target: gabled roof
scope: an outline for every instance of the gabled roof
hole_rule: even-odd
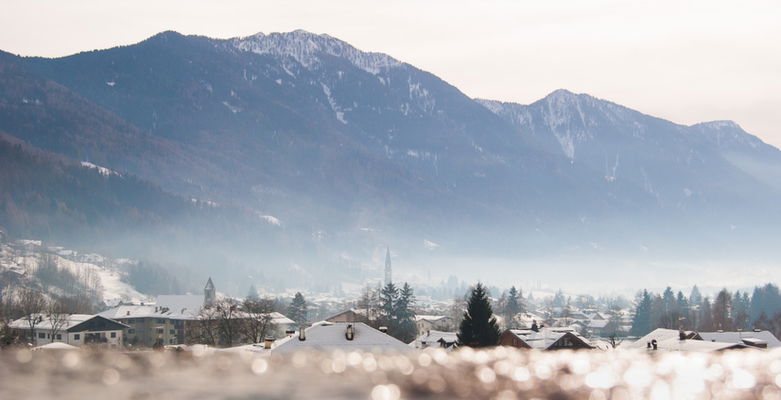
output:
[[[95,315],[88,319],[66,329],[69,332],[98,331],[122,330],[130,327],[129,326],[101,316],[99,315]]]
[[[324,321],[305,329],[305,340],[299,340],[298,334],[276,341],[271,351],[275,353],[286,353],[311,350],[322,351],[342,350],[347,351],[372,351],[401,352],[411,350],[406,344],[361,322],[330,323]],[[354,332],[353,340],[347,340],[346,334],[348,325],[352,325]]]
[[[140,318],[169,318],[173,314],[172,310],[161,310],[160,308],[153,305],[121,305],[99,313],[98,315],[115,320],[119,319]]]
[[[93,317],[93,315],[83,314],[70,314],[65,317],[66,319],[63,325],[57,329],[64,331],[69,327],[76,325]],[[52,330],[52,322],[50,318],[44,314],[35,314],[30,317],[33,318],[39,318],[42,320],[35,325],[35,329],[46,330]],[[14,321],[8,326],[15,329],[28,329],[30,327],[27,316]]]
[[[204,304],[204,295],[189,295],[157,295],[155,302],[155,306],[168,308],[172,313],[185,314],[198,315]]]
[[[350,309],[343,311],[329,317],[324,320],[327,321],[332,321],[340,317],[348,317],[352,319],[361,320],[366,320],[367,318],[363,310],[353,309]]]
[[[532,349],[544,350],[551,349],[561,339],[567,336],[575,343],[588,347],[593,348],[589,341],[572,328],[565,327],[563,328],[542,328],[537,332],[530,329],[513,329],[508,331],[524,342]]]
[[[731,343],[736,343],[753,345],[757,344],[756,339],[766,343],[768,348],[781,347],[781,341],[770,332],[765,330],[760,332],[752,331],[730,332],[698,332],[701,338],[706,341],[711,341]]]
[[[415,317],[416,321],[425,320],[431,322],[435,322],[446,319],[449,319],[449,317],[440,315],[416,315]]]

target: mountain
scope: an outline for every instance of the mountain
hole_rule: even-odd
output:
[[[330,36],[297,31],[222,40],[164,32],[137,44],[51,59],[0,54],[0,131],[41,149],[76,162],[89,162],[155,184],[175,198],[196,199],[255,215],[230,229],[233,219],[224,219],[223,243],[261,226],[264,240],[286,246],[227,252],[260,260],[257,269],[265,272],[294,265],[304,271],[341,271],[355,281],[373,273],[378,251],[388,243],[407,256],[407,269],[439,257],[506,257],[513,259],[567,255],[596,259],[630,257],[690,257],[748,253],[763,257],[777,253],[769,243],[781,219],[776,205],[781,198],[781,153],[729,121],[683,126],[586,95],[559,90],[530,105],[474,99],[432,74],[384,54],[364,52]],[[242,257],[229,255],[231,269]]]

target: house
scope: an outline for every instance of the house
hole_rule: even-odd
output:
[[[446,316],[432,315],[417,315],[415,316],[418,332],[426,332],[432,330],[446,330],[452,326],[452,318]]]
[[[410,347],[417,349],[422,349],[432,347],[438,347],[448,349],[453,349],[458,347],[458,338],[456,332],[449,332],[433,330],[427,330],[417,337],[414,341],[409,344]]]
[[[154,305],[121,305],[99,313],[98,315],[121,323],[127,326],[125,333],[126,339],[125,344],[144,347],[151,347],[157,344],[162,345],[184,344],[185,330],[185,325],[188,320],[194,319],[197,315],[176,313],[168,308]]]
[[[105,344],[118,347],[124,345],[124,337],[123,332],[128,326],[98,315],[72,314],[54,318],[40,314],[36,314],[12,322],[9,327],[18,331],[21,337],[30,337],[30,326],[29,321],[32,317],[38,320],[33,329],[33,344],[38,346],[56,342],[77,346],[88,344]]]
[[[360,322],[334,322],[322,321],[299,331],[298,335],[289,336],[275,342],[269,350],[273,353],[287,354],[299,351],[331,351],[335,350],[350,351],[383,352],[402,352],[409,351],[410,347],[389,335]]]
[[[587,339],[582,336],[573,328],[544,328],[536,330],[528,329],[508,329],[501,333],[499,340],[499,344],[503,346],[510,346],[519,348],[543,350],[576,349],[593,349],[595,348]]]
[[[325,319],[325,321],[334,323],[341,322],[361,322],[365,323],[369,322],[369,320],[362,310],[350,309],[332,316]]]
[[[753,331],[721,332],[699,332],[699,336],[705,341],[730,343],[741,344],[748,346],[759,348],[772,348],[781,347],[781,341],[770,332],[765,330],[757,330]]]
[[[180,307],[176,309],[158,305],[121,305],[100,313],[99,315],[118,321],[128,326],[126,333],[126,344],[144,347],[151,347],[155,345],[176,345],[186,343],[188,332],[200,319],[200,308],[196,310],[184,306],[181,302],[185,300],[186,295],[178,299],[181,303],[172,302],[171,296],[161,299],[163,304]],[[278,312],[273,312],[269,314],[271,323],[282,329],[288,329],[295,322]],[[249,318],[245,313],[238,312],[234,314],[234,318],[238,319]]]

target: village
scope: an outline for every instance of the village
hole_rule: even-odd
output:
[[[136,351],[145,349],[183,351],[198,347],[206,347],[216,351],[279,354],[303,350],[404,352],[429,348],[439,348],[451,351],[471,344],[459,339],[459,321],[446,314],[413,314],[412,335],[397,326],[382,317],[382,310],[375,311],[352,307],[318,321],[308,322],[306,314],[306,304],[300,292],[289,307],[290,317],[274,310],[262,299],[245,299],[241,302],[218,297],[214,283],[209,279],[205,286],[203,295],[159,295],[154,302],[135,304],[121,304],[93,315],[80,314],[32,313],[10,322],[4,342],[5,346],[24,345],[34,350],[75,349],[86,346],[123,351]],[[568,306],[547,310],[527,310],[523,312],[490,316],[500,333],[494,345],[537,350],[578,350],[601,351],[634,350],[649,351],[717,351],[739,349],[770,349],[781,347],[781,342],[770,331],[762,329],[703,332],[692,330],[657,328],[642,337],[629,337],[633,316],[629,311],[615,313],[611,316],[597,310],[579,309]],[[393,286],[388,272],[388,286]],[[480,347],[492,344],[481,342]]]

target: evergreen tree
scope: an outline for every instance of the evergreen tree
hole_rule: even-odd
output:
[[[745,330],[749,329],[749,313],[750,301],[747,292],[736,291],[733,302],[733,325],[735,329]]]
[[[680,290],[677,295],[675,309],[675,319],[677,322],[677,327],[680,329],[690,329],[689,305],[687,300]]]
[[[636,306],[631,328],[629,333],[634,336],[643,336],[652,331],[650,324],[652,300],[651,296],[647,290],[643,290],[642,293],[638,293],[636,300]]]
[[[299,291],[295,295],[288,308],[288,317],[294,321],[296,325],[300,327],[306,325],[307,323],[308,310],[305,298]]]
[[[702,304],[700,305],[699,314],[698,320],[699,320],[698,330],[702,332],[711,332],[715,330],[714,327],[712,309],[709,297],[705,297],[702,301]]]
[[[249,300],[258,300],[258,291],[254,284],[253,284],[249,287],[247,297],[245,297]]]
[[[512,286],[507,295],[503,316],[505,320],[505,324],[508,329],[512,329],[517,328],[517,323],[515,320],[515,316],[523,311],[522,296],[514,286]]]
[[[674,312],[676,307],[676,303],[675,296],[670,286],[668,286],[663,293],[662,297],[663,307],[661,317],[659,324],[661,327],[669,329],[677,329],[677,318]]]
[[[719,330],[731,331],[733,329],[732,322],[732,299],[731,294],[724,287],[717,295],[712,306],[713,322],[714,327]]]
[[[399,291],[397,287],[391,282],[390,282],[382,288],[380,294],[380,311],[381,313],[380,322],[388,328],[389,332],[393,332],[397,329],[396,306],[396,302],[398,301]]]
[[[396,322],[396,328],[393,336],[405,343],[409,343],[415,339],[417,335],[417,326],[415,322],[415,313],[413,309],[416,300],[412,289],[406,281],[399,292],[398,300],[396,301],[394,314]]]
[[[478,283],[471,292],[466,311],[464,315],[457,335],[459,344],[472,347],[481,347],[494,346],[498,344],[499,335],[499,331],[486,290],[482,284]]]

